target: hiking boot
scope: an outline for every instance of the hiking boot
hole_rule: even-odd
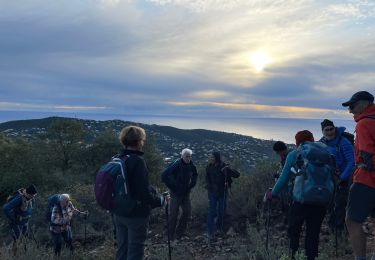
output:
[[[208,242],[211,246],[211,244],[216,242],[217,240],[215,236],[213,235],[208,235]]]

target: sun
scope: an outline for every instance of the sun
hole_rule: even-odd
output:
[[[250,58],[250,62],[257,72],[260,72],[264,70],[264,67],[272,61],[272,59],[267,53],[260,51],[256,51],[258,52],[253,53]]]

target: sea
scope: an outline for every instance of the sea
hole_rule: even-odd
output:
[[[322,135],[320,123],[324,118],[320,119],[284,118],[264,118],[242,117],[207,117],[201,116],[197,117],[189,116],[161,115],[136,115],[114,114],[75,113],[57,112],[11,111],[0,111],[0,123],[3,122],[16,120],[37,119],[53,116],[69,117],[82,119],[105,120],[119,119],[121,120],[147,124],[153,124],[170,126],[182,129],[205,129],[240,134],[266,140],[280,140],[289,143],[294,143],[294,137],[297,132],[301,130],[308,130],[312,132],[316,140],[320,139]],[[347,119],[331,119],[336,126],[344,126],[349,133],[354,133],[355,125],[352,116],[348,113]]]

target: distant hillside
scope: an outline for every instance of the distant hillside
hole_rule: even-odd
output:
[[[131,124],[135,124],[144,128],[151,139],[155,140],[158,148],[163,155],[168,160],[173,160],[179,157],[179,154],[182,149],[188,147],[192,149],[194,153],[194,160],[202,164],[206,163],[207,155],[212,151],[217,150],[222,152],[223,156],[229,160],[236,158],[240,159],[245,167],[253,168],[255,164],[255,161],[261,159],[268,159],[277,160],[272,150],[272,141],[258,139],[248,136],[230,133],[202,129],[184,130],[169,126],[151,125],[119,120],[110,120],[104,121],[88,120],[58,117],[47,117],[49,118],[12,121],[0,123],[0,132],[9,137],[21,137],[29,139],[35,138],[46,132],[46,129],[56,120],[78,120],[85,126],[89,134],[89,141],[94,139],[100,132],[110,129],[117,133],[125,126]]]

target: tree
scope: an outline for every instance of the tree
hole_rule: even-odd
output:
[[[62,170],[65,173],[67,169],[71,168],[75,162],[82,162],[81,158],[82,152],[86,146],[85,141],[86,136],[87,138],[87,131],[83,125],[81,121],[73,119],[57,119],[47,130],[47,135],[48,141],[52,147],[55,152],[55,161],[58,162],[58,165]]]

